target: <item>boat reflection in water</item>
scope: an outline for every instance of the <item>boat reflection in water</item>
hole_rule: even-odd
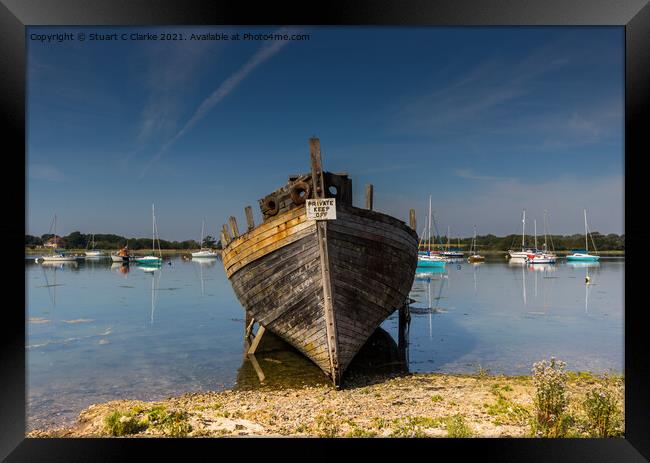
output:
[[[195,259],[194,257],[191,261],[192,265],[198,266],[199,270],[199,276],[201,284],[201,296],[205,296],[205,281],[208,279],[204,277],[204,268],[215,267],[217,259],[215,258],[201,258]]]
[[[276,389],[306,386],[331,385],[331,380],[323,374],[321,369],[296,349],[271,332],[266,332],[262,338],[255,354],[245,354],[241,366],[238,371],[235,389],[243,390],[263,387]],[[343,381],[343,385],[359,381],[370,382],[390,374],[408,373],[408,365],[405,359],[406,342],[400,348],[390,334],[381,328],[377,328],[351,362]]]
[[[566,265],[571,268],[596,268],[600,266],[600,262],[596,261],[592,262],[586,261],[581,262],[577,261],[571,262],[567,261]]]
[[[113,262],[110,267],[111,271],[115,271],[120,273],[126,275],[129,273],[130,269],[128,262],[116,263],[118,262]]]
[[[75,269],[79,267],[78,261],[43,261],[39,264],[43,267],[50,268],[54,268],[64,270],[67,268],[71,269]]]

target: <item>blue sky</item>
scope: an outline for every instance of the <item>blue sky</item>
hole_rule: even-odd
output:
[[[203,217],[213,236],[230,214],[245,224],[243,207],[253,205],[256,221],[260,220],[257,200],[285,183],[289,174],[309,171],[308,137],[319,136],[326,170],[348,172],[352,178],[355,204],[362,205],[365,183],[374,183],[376,209],[407,221],[409,207],[417,210],[419,229],[424,223],[430,193],[439,230],[470,237],[475,223],[480,234],[519,233],[522,208],[526,208],[530,233],[536,217],[540,233],[544,208],[549,210],[550,230],[555,233],[582,233],[582,210],[587,207],[590,230],[623,234],[624,29],[609,27],[412,28],[396,27],[323,28],[317,27],[288,28],[286,32],[311,34],[309,41],[73,41],[49,43],[29,40],[30,33],[158,33],[275,32],[278,28],[191,27],[91,28],[34,27],[28,29],[27,168],[27,233],[39,235],[48,232],[55,211],[58,217],[58,234],[108,232],[129,236],[149,236],[151,228],[150,204],[155,203],[161,239],[199,239]]]

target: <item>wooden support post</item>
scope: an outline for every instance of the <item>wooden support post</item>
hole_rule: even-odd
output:
[[[254,222],[252,208],[251,206],[246,206],[245,211],[247,223],[248,231],[250,231],[254,229]]]
[[[407,300],[402,307],[398,308],[398,350],[401,363],[402,362],[406,369],[408,369],[408,329],[410,322],[410,311],[409,300]]]
[[[229,218],[229,222],[232,233],[233,239],[237,238],[239,235],[238,227],[237,226],[236,219],[233,215]]]
[[[249,340],[251,335],[252,329],[255,322],[255,319],[247,313],[246,314],[246,322],[245,337],[248,341]]]
[[[415,209],[410,209],[409,214],[409,220],[410,226],[413,230],[417,232],[416,225],[416,216]]]
[[[262,369],[256,359],[255,355],[253,354],[248,354],[248,357],[257,375],[260,382],[260,383],[264,382],[265,378],[265,376]]]
[[[373,210],[373,186],[372,184],[368,184],[366,185],[365,194],[365,203],[366,209],[371,210]]]
[[[331,377],[335,386],[339,387],[341,378],[340,369],[338,361],[338,340],[333,308],[333,297],[329,262],[327,238],[327,220],[317,220],[316,225],[320,257],[321,277],[321,281],[323,289],[323,303],[325,316],[327,340],[329,352],[331,373]],[[325,197],[320,146],[320,141],[316,138],[310,138],[310,152],[312,183],[314,187],[313,198],[323,198]]]
[[[231,237],[227,227],[225,223],[222,228],[222,232],[224,236],[226,245],[231,242]]]
[[[222,229],[220,232],[220,238],[222,250],[227,244],[226,239],[224,233]]]
[[[254,354],[258,347],[264,333],[265,332],[265,328],[263,326],[259,325],[257,333],[254,338],[248,351],[248,354]]]

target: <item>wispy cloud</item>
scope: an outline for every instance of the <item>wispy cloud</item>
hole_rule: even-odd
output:
[[[54,166],[45,164],[32,164],[28,166],[29,179],[38,180],[43,180],[55,182],[63,182],[65,178],[64,174],[60,170]]]
[[[491,181],[514,181],[515,179],[508,177],[491,176],[474,173],[471,169],[456,169],[454,172],[457,177],[470,180]]]
[[[259,50],[240,68],[223,82],[201,103],[192,116],[182,128],[173,137],[168,140],[144,168],[140,176],[143,177],[151,166],[158,161],[169,148],[173,144],[188,132],[218,104],[226,97],[256,68],[280,51],[289,41],[281,40],[274,41],[269,45],[265,45]],[[286,29],[280,29],[275,33],[283,34]]]

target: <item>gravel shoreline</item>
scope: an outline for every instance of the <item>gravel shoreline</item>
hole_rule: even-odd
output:
[[[26,437],[108,437],[119,435],[135,437],[214,437],[256,436],[345,437],[530,437],[530,420],[533,415],[534,385],[530,376],[455,375],[413,373],[389,375],[381,377],[356,377],[348,381],[344,389],[337,390],[328,385],[287,388],[263,388],[251,390],[228,390],[221,392],[192,393],[153,402],[121,400],[92,405],[81,412],[75,424],[71,427],[30,431]],[[587,373],[570,373],[567,385],[570,413],[579,423],[587,419],[581,406],[587,392],[605,383],[614,391],[622,421],[624,406],[624,379],[619,376],[598,376]],[[574,437],[587,437],[589,433],[576,431]]]

